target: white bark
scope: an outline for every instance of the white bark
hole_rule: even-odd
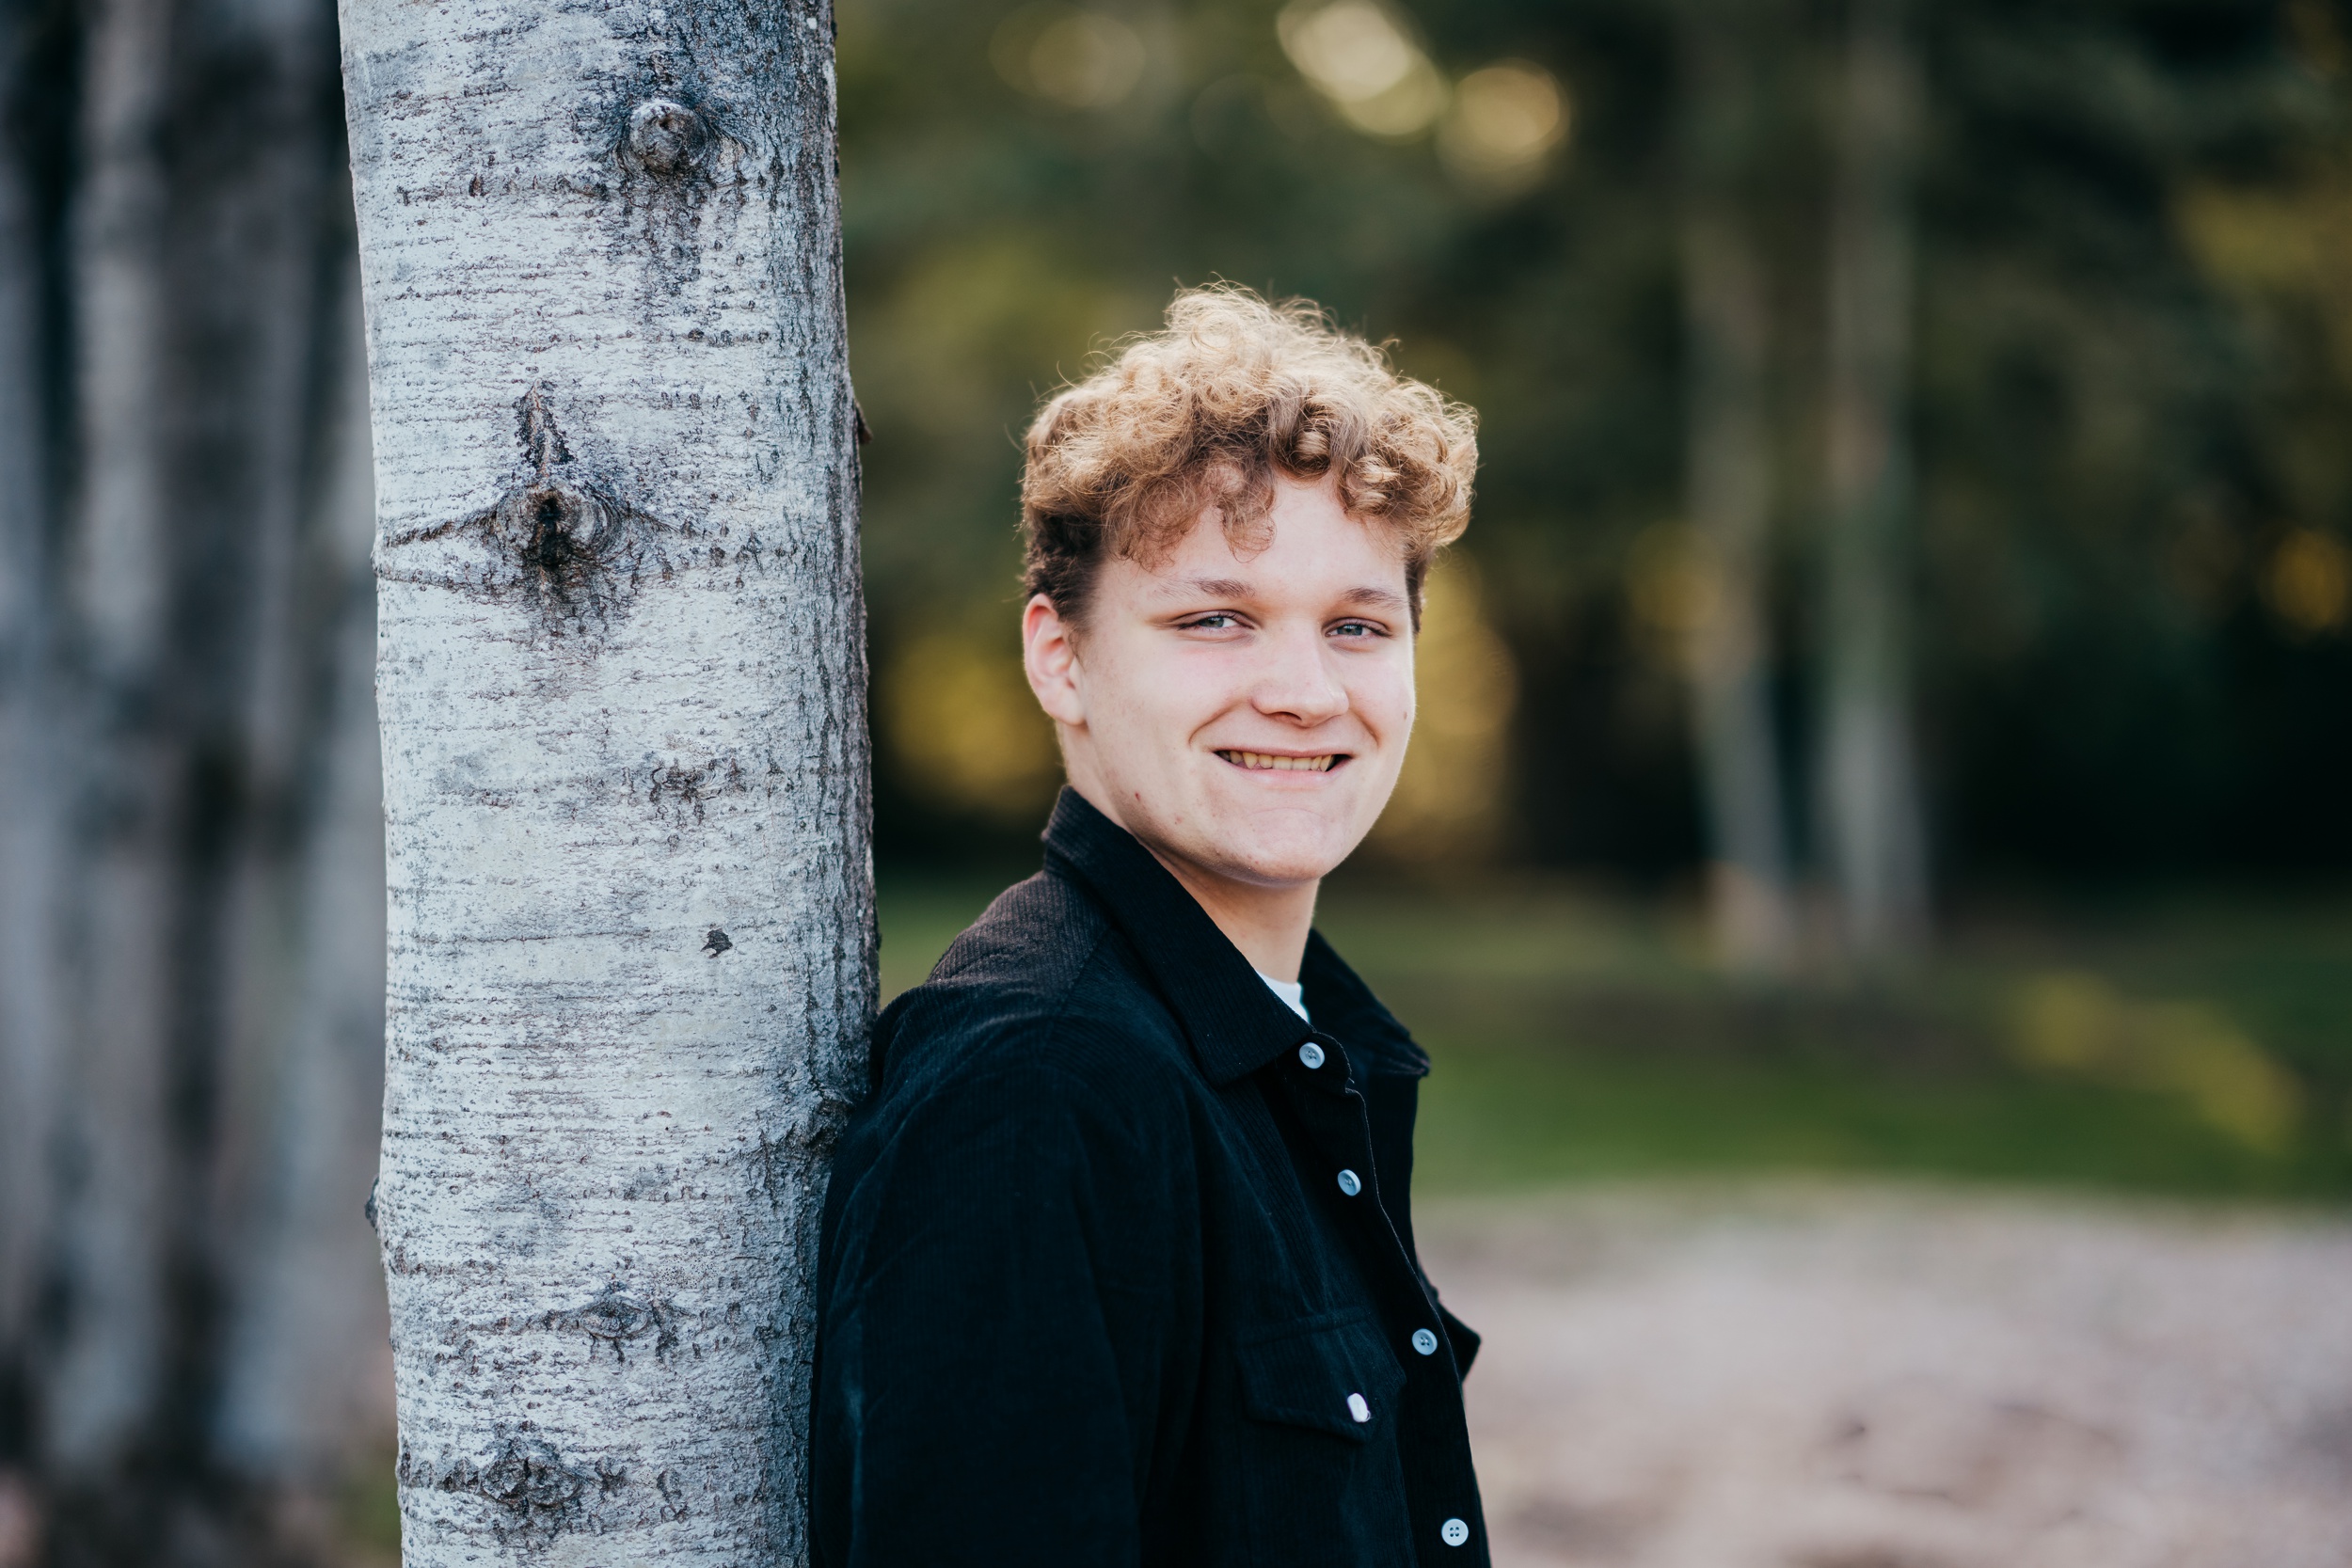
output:
[[[386,1126],[376,1214],[391,1291],[405,1560],[411,1566],[529,1561],[739,1564],[801,1559],[814,1243],[827,1148],[857,1088],[873,991],[862,627],[856,557],[852,419],[839,297],[829,12],[799,4],[344,0],[344,60],[368,317],[377,477],[381,712],[390,895]]]
[[[1826,481],[1830,512],[1825,592],[1825,682],[1820,781],[1824,832],[1847,943],[1861,958],[1899,953],[1925,941],[1929,920],[1926,851],[1911,714],[1909,546],[1913,487],[1907,428],[1914,266],[1910,190],[1920,88],[1903,0],[1851,0],[1839,139],[1840,164],[1831,232]]]
[[[1687,483],[1690,521],[1704,586],[1688,652],[1696,742],[1710,845],[1710,916],[1719,955],[1733,970],[1772,974],[1788,969],[1796,947],[1779,747],[1772,713],[1766,576],[1774,483],[1768,397],[1770,308],[1763,267],[1741,201],[1742,178],[1756,163],[1760,127],[1754,68],[1744,56],[1754,40],[1735,30],[1728,8],[1686,4],[1682,18],[1684,81],[1682,261],[1689,387]]]

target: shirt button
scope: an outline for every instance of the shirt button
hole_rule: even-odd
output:
[[[1318,1044],[1309,1041],[1300,1046],[1297,1053],[1299,1059],[1308,1069],[1318,1069],[1326,1061],[1326,1053]]]
[[[1337,1176],[1338,1184],[1343,1195],[1351,1197],[1359,1195],[1362,1185],[1361,1180],[1352,1169],[1342,1169]]]
[[[1360,1392],[1352,1392],[1347,1397],[1347,1407],[1352,1418],[1358,1423],[1368,1423],[1373,1417],[1368,1402]]]
[[[1438,1348],[1438,1342],[1436,1334],[1427,1328],[1415,1330],[1411,1337],[1410,1342],[1415,1352],[1423,1356],[1433,1355]]]
[[[1465,1521],[1457,1517],[1446,1520],[1440,1527],[1439,1535],[1444,1544],[1450,1546],[1460,1546],[1468,1542],[1470,1531]]]

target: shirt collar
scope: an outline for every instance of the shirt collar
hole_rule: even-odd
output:
[[[1429,1072],[1429,1058],[1406,1030],[1317,930],[1310,932],[1301,969],[1307,1006],[1318,1031],[1344,1042],[1366,1072],[1385,1072],[1422,1076]]]
[[[1213,1083],[1223,1085],[1256,1070],[1314,1032],[1265,987],[1248,962],[1176,879],[1134,837],[1065,785],[1044,833],[1047,867],[1086,886],[1133,944],[1187,1035],[1202,1070]]]
[[[1183,885],[1136,838],[1065,785],[1043,835],[1048,869],[1083,885],[1100,902],[1135,948],[1183,1027],[1205,1075],[1220,1086],[1254,1071],[1318,1032],[1369,1048],[1389,1070],[1424,1072],[1427,1060],[1395,1020],[1319,935],[1311,934],[1302,973],[1311,1026],[1277,997]]]

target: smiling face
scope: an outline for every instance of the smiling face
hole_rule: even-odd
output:
[[[1071,784],[1146,845],[1199,895],[1312,890],[1364,837],[1388,800],[1403,759],[1414,711],[1411,621],[1404,551],[1385,528],[1348,516],[1331,485],[1279,480],[1264,548],[1238,554],[1215,521],[1204,522],[1148,569],[1121,557],[1103,562],[1074,630],[1041,594],[1027,605],[1024,628],[1029,681],[1058,728]]]

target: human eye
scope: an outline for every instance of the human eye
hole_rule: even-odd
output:
[[[1329,635],[1335,638],[1364,640],[1382,638],[1389,635],[1386,628],[1375,622],[1350,619],[1337,623],[1330,628]]]
[[[1236,628],[1240,624],[1238,618],[1231,612],[1216,611],[1188,618],[1179,623],[1179,628],[1184,630],[1223,631]]]

